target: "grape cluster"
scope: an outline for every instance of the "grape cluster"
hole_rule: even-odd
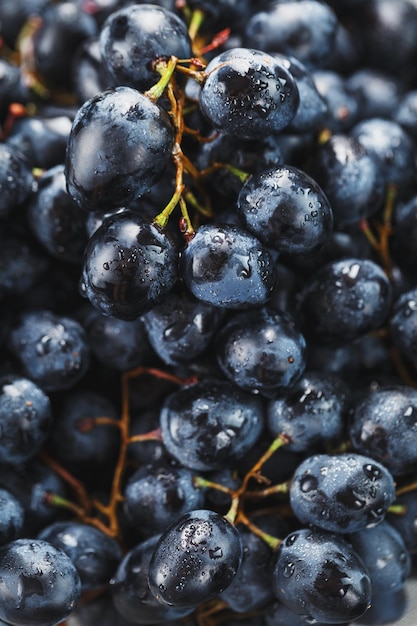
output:
[[[17,0],[0,4],[0,623],[12,626],[124,626],[158,624],[169,626],[290,626],[394,623],[407,613],[407,590],[417,549],[417,27],[417,0],[154,0]]]

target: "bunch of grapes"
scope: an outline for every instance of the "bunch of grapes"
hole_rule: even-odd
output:
[[[289,626],[396,623],[407,611],[407,586],[417,548],[417,6],[416,0],[163,0],[152,3],[126,0],[0,0],[0,623],[11,626],[123,626],[159,624],[169,626]]]

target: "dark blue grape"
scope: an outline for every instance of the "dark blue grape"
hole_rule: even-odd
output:
[[[412,90],[406,92],[401,99],[396,110],[393,111],[394,119],[416,142],[417,138],[417,90]]]
[[[331,56],[333,49],[338,23],[335,13],[327,4],[313,0],[300,0],[296,3],[290,0],[273,3],[264,11],[257,12],[248,20],[245,30],[245,40],[249,46],[270,52],[277,52],[287,55],[293,56],[309,68],[324,66]]]
[[[301,298],[301,307],[309,327],[314,335],[329,340],[341,342],[357,338],[372,330],[378,329],[384,322],[388,315],[391,302],[391,287],[388,277],[380,266],[372,260],[356,258],[346,258],[339,261],[328,263],[312,275],[311,279],[302,291]]]
[[[13,214],[13,212],[17,211],[30,196],[34,187],[34,178],[29,166],[24,156],[18,149],[3,143],[0,146],[0,219],[3,219]]]
[[[38,180],[36,192],[31,199],[28,208],[28,220],[33,233],[40,243],[53,258],[66,262],[81,264],[85,247],[87,243],[87,236],[85,226],[85,214],[67,192],[64,170],[65,165],[61,164],[45,172]]]
[[[175,13],[156,5],[142,3],[121,8],[111,13],[103,25],[100,34],[100,45],[102,57],[106,67],[116,85],[126,85],[143,91],[149,88],[159,80],[159,76],[152,64],[157,60],[174,56],[180,59],[189,59],[192,55],[191,44],[186,25]]]
[[[28,460],[37,454],[41,448],[52,427],[52,412],[49,398],[39,386],[30,380],[16,375],[5,376],[0,379],[0,463],[17,464]]]
[[[407,620],[406,612],[409,607],[409,596],[405,589],[389,591],[379,591],[378,587],[373,589],[372,596],[371,605],[367,612],[361,619],[361,623],[365,626],[380,626],[383,624],[400,624],[403,618]]]
[[[230,466],[246,454],[260,436],[264,423],[264,412],[261,400],[237,388],[230,383],[215,381],[204,381],[178,390],[167,397],[161,410],[160,421],[163,441],[169,453],[179,460],[183,466],[200,471],[209,470]]]
[[[47,542],[36,539],[18,539],[0,547],[0,574],[2,582],[0,589],[0,618],[15,626],[55,626],[67,618],[75,607],[79,599],[81,587],[80,579],[76,569],[69,557],[62,551]]]
[[[300,378],[306,366],[307,358],[307,345],[305,339],[291,316],[271,309],[262,309],[254,311],[246,311],[235,314],[221,328],[216,341],[216,349],[217,357],[220,367],[224,373],[233,383],[249,391],[261,392],[267,395],[275,395],[279,391],[291,386]]]
[[[56,5],[48,5],[42,12],[42,20],[40,26],[36,31],[33,40],[33,47],[34,65],[36,70],[50,88],[70,90],[72,86],[70,78],[71,74],[70,70],[73,60],[73,51],[85,40],[96,35],[97,27],[94,19],[73,2],[66,1]]]
[[[21,535],[24,524],[24,510],[22,505],[18,499],[8,490],[0,488],[0,546],[14,540]]]
[[[16,232],[6,224],[4,227],[0,227],[0,300],[10,297],[15,297],[18,295],[25,295],[31,288],[35,288],[40,283],[48,268],[48,262],[46,257],[33,241],[25,237],[20,233]]]
[[[328,531],[340,533],[350,533],[377,525],[383,521],[389,507],[395,499],[395,487],[393,477],[387,468],[370,456],[364,456],[355,452],[335,455],[319,454],[307,457],[297,468],[292,479],[290,489],[290,503],[295,515],[304,524],[311,524]]]
[[[367,571],[359,556],[341,536],[316,529],[302,529],[289,534],[284,540],[274,555],[272,561],[272,587],[277,598],[296,613],[306,617],[309,621],[339,624],[357,620],[364,614],[369,607],[371,599],[371,582]]]
[[[207,76],[199,95],[199,105],[203,114],[215,128],[225,133],[246,139],[255,139],[259,136],[279,131],[288,126],[296,113],[299,103],[299,95],[295,80],[287,70],[271,56],[258,50],[247,48],[233,48],[222,53],[210,61],[205,71]]]
[[[80,577],[82,591],[98,589],[107,585],[115,572],[122,558],[122,551],[118,542],[93,526],[84,523],[69,521],[62,521],[45,527],[38,535],[38,539],[48,542],[65,553],[72,561]]]
[[[149,566],[148,578],[151,591],[161,604],[176,607],[191,607],[216,597],[230,585],[240,566],[242,559],[242,542],[238,531],[226,518],[210,510],[200,509],[187,513],[167,528],[159,540],[154,550]]]
[[[73,115],[69,116],[67,110],[58,110],[50,114],[42,110],[36,115],[24,117],[19,117],[14,121],[6,140],[6,145],[21,152],[25,157],[30,167],[35,167],[46,170],[63,163],[65,159],[66,148],[72,125]]]
[[[285,433],[290,439],[287,449],[297,452],[304,452],[329,443],[338,441],[343,437],[349,404],[348,400],[349,396],[348,388],[340,377],[315,371],[307,371],[288,390],[269,402],[267,409],[267,422],[269,430],[274,437],[279,433]]]
[[[53,391],[67,389],[71,387],[83,377],[89,367],[90,359],[90,352],[86,340],[84,330],[78,322],[69,317],[57,315],[49,311],[41,310],[22,314],[16,326],[11,332],[9,344],[12,352],[20,362],[27,376],[46,391]]]
[[[171,625],[170,621],[187,615],[193,611],[195,607],[173,607],[161,604],[151,592],[148,582],[148,574],[149,564],[156,546],[161,536],[156,535],[142,542],[126,553],[111,582],[111,594],[114,606],[119,614],[131,623],[148,624],[161,623]]]
[[[287,56],[277,53],[271,55],[286,68],[295,79],[299,94],[299,105],[295,115],[288,127],[288,132],[303,133],[320,131],[325,125],[327,110],[327,105],[324,99],[318,91],[311,72],[300,60],[293,56]]]
[[[403,588],[411,572],[411,558],[399,531],[388,522],[384,520],[377,527],[365,529],[351,534],[349,540],[354,549],[361,557],[370,576],[373,588],[379,594],[395,592]]]
[[[358,121],[359,113],[359,104],[357,98],[351,93],[347,87],[345,78],[337,72],[329,69],[322,69],[312,72],[313,80],[316,88],[326,104],[326,110],[325,127],[334,133],[344,133],[350,130],[354,124]]]
[[[239,569],[228,588],[221,594],[221,598],[227,602],[229,608],[240,614],[263,610],[274,598],[271,584],[270,567],[272,552],[263,539],[253,534],[251,530],[242,525],[237,525],[243,548],[242,562]],[[262,531],[276,537],[285,537],[288,533],[289,528],[285,521],[274,515],[258,516],[253,520]]]
[[[203,505],[204,492],[193,485],[193,471],[180,467],[171,467],[166,464],[160,464],[144,465],[131,475],[124,490],[124,509],[129,522],[147,535],[158,533],[163,531],[180,516],[191,510],[199,508]]]
[[[319,185],[305,172],[291,166],[281,166],[253,174],[243,186],[238,196],[238,213],[246,228],[267,246],[280,252],[295,255],[309,255],[322,247],[333,227],[333,215],[331,206]]]
[[[107,316],[91,306],[82,317],[82,324],[86,332],[91,351],[101,364],[110,369],[123,372],[130,370],[149,361],[153,354],[147,335],[144,322],[140,317],[131,321],[127,321]]]
[[[176,283],[178,272],[178,253],[174,242],[166,231],[154,224],[144,223],[141,218],[131,211],[126,211],[104,221],[102,225],[94,234],[86,247],[83,270],[83,288],[91,303],[104,314],[128,321],[134,320],[163,300]]]
[[[341,134],[335,134],[326,142],[321,144],[315,154],[313,169],[313,175],[322,188],[331,205],[336,226],[343,226],[357,223],[376,214],[382,208],[385,195],[385,180],[378,159],[361,145],[359,141],[352,136]]]
[[[400,534],[407,550],[413,557],[417,552],[417,491],[414,490],[398,495],[396,499],[395,504],[403,508],[403,512],[399,514],[395,512],[388,512],[387,520]]]
[[[417,430],[417,391],[413,388],[403,385],[396,385],[382,388],[374,392],[371,392],[354,404],[351,413],[350,436],[354,449],[359,453],[369,455],[381,462],[395,475],[408,473],[417,467],[417,453],[415,445],[415,434]]]
[[[415,185],[416,174],[415,157],[415,147],[411,138],[403,128],[396,122],[390,119],[376,118],[372,118],[362,121],[355,125],[351,131],[352,136],[360,142],[368,152],[375,155],[379,159],[386,184],[391,183],[397,185],[401,194],[406,192]]]
[[[373,68],[359,68],[350,75],[346,80],[346,87],[355,97],[359,104],[359,115],[360,119],[365,119],[375,117],[395,118],[398,112],[398,109],[403,91],[402,83],[393,75],[382,70],[378,70]]]
[[[129,87],[122,86],[98,94],[83,104],[78,111],[73,123],[68,143],[66,161],[67,190],[77,203],[89,210],[108,209],[113,206],[117,208],[147,192],[161,176],[170,159],[173,142],[173,128],[166,112],[143,94]]]
[[[162,303],[153,307],[151,311],[142,316],[149,341],[156,353],[168,365],[186,364],[194,360],[204,353],[212,341],[223,318],[223,311],[219,308],[197,299],[185,289],[178,288],[177,290],[171,291]]]
[[[252,235],[243,229],[227,225],[206,224],[198,229],[195,235],[188,244],[182,254],[182,276],[187,288],[199,299],[212,305],[233,309],[245,308],[266,303],[270,297],[274,283],[274,268],[272,258],[267,249]]]

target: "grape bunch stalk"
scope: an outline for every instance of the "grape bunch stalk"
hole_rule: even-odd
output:
[[[0,623],[12,626],[125,626],[155,624],[178,626],[288,626],[396,623],[406,612],[417,544],[417,71],[417,3],[413,0],[211,0],[169,0],[145,2],[126,0],[18,0],[0,4],[0,524]]]

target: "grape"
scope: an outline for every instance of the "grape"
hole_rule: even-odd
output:
[[[176,283],[178,274],[178,254],[175,244],[167,232],[154,224],[143,223],[140,217],[130,211],[125,211],[105,220],[90,239],[85,250],[83,270],[83,288],[92,305],[104,314],[126,321],[132,321],[163,300]]]
[[[207,78],[200,92],[199,101],[202,112],[212,125],[226,134],[237,135],[246,139],[254,139],[260,133],[278,132],[289,125],[297,110],[299,103],[299,97],[297,85],[291,74],[270,55],[254,49],[236,48],[227,51],[212,59],[206,68]]]
[[[29,623],[34,626],[55,626],[68,617],[78,601],[81,587],[80,579],[76,569],[69,557],[63,552],[46,541],[34,539],[17,539],[0,547],[0,571],[2,582],[0,593],[1,604],[0,613],[0,618],[16,626],[25,626]]]
[[[290,502],[296,516],[303,524],[311,524],[328,531],[340,533],[350,533],[374,526],[382,522],[395,497],[394,479],[386,468],[371,457],[350,453],[335,455],[319,454],[308,457],[298,466],[292,478],[290,490]]]
[[[195,297],[205,302],[216,306],[234,309],[245,308],[266,303],[271,295],[274,279],[274,269],[271,256],[266,248],[260,243],[258,239],[243,229],[227,225],[208,224],[200,227],[183,252],[181,274],[185,284]]]
[[[83,104],[78,111],[71,128],[66,155],[66,176],[68,192],[78,204],[90,210],[121,206],[126,202],[138,197],[150,189],[162,174],[170,158],[173,142],[173,130],[166,112],[137,90],[123,85],[112,90],[107,90],[98,94]]]
[[[417,0],[204,0],[136,2],[129,0],[18,0],[0,3],[0,558],[0,623],[11,626],[123,626],[158,623],[168,626],[292,626],[413,622],[411,560],[417,552],[416,418],[417,352],[414,325],[417,258],[416,44]]]
[[[210,510],[198,509],[189,512],[170,525],[160,538],[154,550],[149,567],[149,583],[151,591],[161,604],[177,607],[190,607],[215,597],[230,585],[239,568],[242,558],[242,543],[238,531],[223,517]]]
[[[324,623],[343,623],[360,618],[368,608],[371,598],[371,582],[366,569],[359,556],[348,543],[340,536],[317,529],[301,529],[287,536],[275,554],[272,561],[272,586],[276,597],[296,613]]]

